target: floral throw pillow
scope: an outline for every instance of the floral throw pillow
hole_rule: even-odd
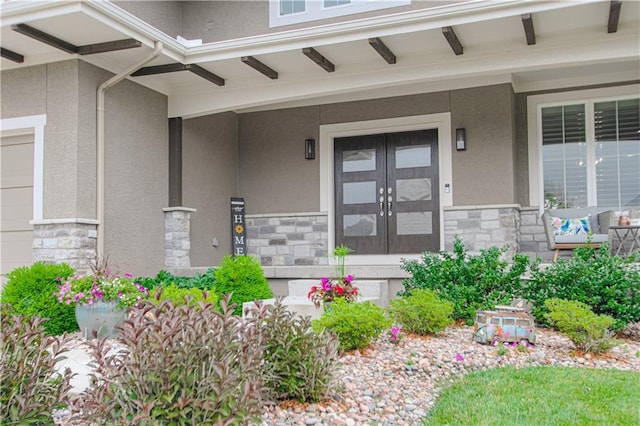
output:
[[[587,216],[579,218],[571,218],[551,217],[551,224],[555,236],[564,235],[578,235],[583,234],[587,235],[591,232],[590,225],[590,216]]]

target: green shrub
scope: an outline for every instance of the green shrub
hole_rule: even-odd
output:
[[[131,310],[131,318],[122,325],[118,341],[128,350],[110,354],[103,339],[89,342],[97,365],[91,387],[74,402],[75,410],[83,410],[80,414],[98,424],[199,425],[228,424],[245,424],[260,417],[263,390],[261,364],[264,348],[264,339],[254,319],[246,319],[233,315],[227,297],[221,301],[222,312],[218,312],[212,305],[199,302],[198,308],[186,305],[175,306],[169,299],[157,305],[145,300]]]
[[[45,332],[50,335],[58,335],[79,330],[75,319],[74,306],[60,303],[52,294],[58,289],[59,284],[75,272],[68,264],[47,264],[40,261],[30,266],[16,268],[7,274],[8,281],[4,286],[0,298],[0,302],[12,305],[14,312],[28,317],[36,315],[46,320],[43,325]]]
[[[2,324],[0,331],[2,350],[0,368],[0,424],[53,424],[52,414],[54,410],[68,403],[68,393],[71,387],[70,382],[72,374],[68,367],[61,376],[55,369],[55,364],[63,359],[64,347],[68,342],[55,337],[45,336],[42,319],[36,316],[26,317],[15,313],[10,305],[1,305],[0,310],[2,314]]]
[[[384,309],[377,306],[368,301],[361,303],[348,302],[343,299],[338,299],[332,303],[330,308],[317,320],[313,321],[313,328],[318,332],[326,329],[336,334],[339,340],[339,349],[343,351],[365,348],[386,329],[391,326],[392,321],[386,317]]]
[[[263,367],[265,375],[265,383],[272,393],[271,397],[275,400],[296,400],[302,402],[317,402],[326,397],[331,385],[338,358],[338,342],[334,335],[323,332],[317,333],[313,330],[310,318],[306,316],[301,318],[287,310],[278,300],[275,305],[268,310],[266,317],[260,322],[266,335],[266,347]]]
[[[614,318],[615,322],[612,328],[616,330],[623,328],[628,324],[640,321],[640,273],[636,264],[634,265],[631,260],[611,255],[607,243],[598,250],[587,246],[576,247],[571,259],[558,261],[542,269],[538,261],[531,266],[531,279],[523,288],[522,297],[532,302],[534,314],[539,321],[544,322],[546,312],[545,301],[551,298],[579,301],[591,307],[595,313],[608,315]]]
[[[614,323],[614,319],[609,316],[596,314],[585,304],[575,301],[570,301],[554,298],[546,301],[545,304],[549,311],[544,317],[554,326],[572,340],[578,349],[588,352],[598,353],[607,351],[615,345],[615,340],[612,338],[613,334],[609,329]]]
[[[175,305],[186,304],[188,300],[190,306],[197,306],[197,303],[202,301],[216,306],[218,302],[218,295],[213,291],[208,291],[193,287],[194,288],[180,288],[174,282],[169,285],[164,287],[154,287],[150,292],[150,298],[155,304],[159,304],[164,300],[170,300]]]
[[[242,315],[242,303],[263,299],[273,298],[273,294],[264,275],[263,271],[259,262],[254,258],[250,256],[232,256],[228,255],[223,260],[222,264],[215,271],[215,283],[216,292],[220,295],[232,293],[231,303],[236,303],[234,311],[235,315]]]
[[[416,289],[412,291],[411,295],[392,300],[389,309],[391,315],[402,327],[406,331],[422,335],[431,334],[443,330],[452,323],[453,303],[442,300],[432,290]]]
[[[498,304],[510,304],[513,296],[520,293],[520,278],[529,265],[529,257],[519,254],[515,255],[511,266],[501,258],[507,247],[500,248],[494,247],[480,251],[480,255],[468,255],[462,241],[456,237],[452,254],[442,250],[439,254],[428,252],[423,253],[421,260],[403,260],[401,265],[403,269],[411,274],[410,278],[403,280],[404,291],[399,292],[400,296],[410,295],[414,289],[429,289],[434,291],[439,297],[452,303],[454,307],[453,315],[455,319],[462,319],[472,325],[477,310],[493,309]]]
[[[149,290],[153,289],[155,287],[165,287],[173,283],[177,287],[187,289],[196,288],[202,290],[210,290],[214,287],[215,281],[215,270],[212,268],[208,268],[206,272],[197,274],[193,277],[183,276],[176,276],[165,270],[160,270],[155,278],[143,277],[136,278],[135,281]]]

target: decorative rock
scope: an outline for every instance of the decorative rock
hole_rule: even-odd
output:
[[[473,371],[506,366],[521,368],[533,366],[556,365],[585,368],[614,368],[631,371],[640,371],[640,341],[625,340],[613,357],[604,359],[586,354],[579,358],[571,355],[575,347],[567,338],[549,329],[540,329],[538,343],[529,349],[528,353],[520,352],[510,345],[505,356],[497,356],[497,348],[478,344],[471,341],[472,331],[471,327],[449,328],[435,338],[417,338],[405,336],[402,346],[392,344],[383,336],[363,353],[344,354],[339,360],[334,389],[339,389],[340,393],[331,394],[329,403],[310,404],[305,409],[301,403],[263,410],[260,426],[301,425],[328,425],[351,426],[372,424],[381,425],[420,425],[436,401],[440,390],[460,376]],[[59,411],[54,418],[55,424],[68,426],[81,424],[68,411]],[[463,360],[456,362],[456,354],[463,354]],[[412,360],[412,365],[407,366],[407,360]],[[79,339],[77,345],[85,344]],[[117,347],[112,342],[110,348]]]

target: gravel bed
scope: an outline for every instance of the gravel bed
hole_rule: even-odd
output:
[[[399,344],[394,344],[382,337],[366,350],[347,353],[340,358],[335,389],[329,400],[319,404],[303,404],[291,402],[264,408],[261,425],[285,426],[290,425],[416,425],[425,417],[437,398],[440,390],[457,378],[469,372],[510,365],[518,368],[549,365],[590,368],[610,368],[640,372],[640,341],[636,332],[623,336],[622,344],[603,356],[578,353],[569,339],[549,329],[537,328],[537,344],[529,347],[527,352],[521,352],[511,346],[505,355],[498,355],[498,348],[473,342],[471,327],[452,327],[434,337],[405,336]],[[63,411],[56,414],[56,425],[77,425],[70,413]]]

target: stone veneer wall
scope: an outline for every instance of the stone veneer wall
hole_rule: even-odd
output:
[[[520,234],[520,252],[529,256],[532,260],[539,256],[545,262],[553,260],[553,252],[548,249],[546,238],[543,225],[538,207],[522,207],[520,214],[521,219]],[[559,256],[571,256],[572,250],[562,250]]]
[[[501,247],[508,244],[509,247],[505,255],[509,261],[519,249],[520,207],[516,205],[489,205],[487,206],[473,206],[445,207],[444,212],[444,229],[445,251],[452,251],[455,237],[459,236],[468,251],[477,253],[482,249],[486,249],[493,246]]]
[[[191,245],[190,236],[190,223],[191,213],[196,212],[196,209],[184,207],[169,207],[163,209],[165,221],[165,241],[164,245],[165,251],[165,266],[169,268],[172,267],[191,267],[190,258]]]
[[[37,222],[33,224],[33,262],[41,261],[49,263],[67,263],[80,273],[90,271],[90,263],[97,255],[97,224],[90,220],[75,220],[54,220]]]
[[[328,219],[326,213],[292,213],[290,214],[270,214],[246,215],[248,253],[259,258],[263,266],[291,266],[324,265],[328,263],[327,251],[328,239]]]

